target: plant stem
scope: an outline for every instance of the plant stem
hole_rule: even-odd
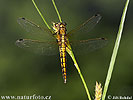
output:
[[[34,0],[32,0],[33,3],[36,9],[44,22],[49,29],[51,30],[50,26],[48,24],[45,19],[41,13]]]
[[[57,14],[60,22],[62,22],[61,17],[58,10],[54,1],[55,0],[52,0],[52,2],[56,11]]]
[[[82,74],[76,60],[74,55],[71,49],[70,44],[69,46],[69,50],[67,47],[67,51],[68,53],[71,57],[77,70],[79,74],[85,89],[89,100],[91,100],[91,97],[88,89],[86,83]]]
[[[124,23],[125,19],[128,6],[129,2],[129,0],[127,0],[125,6],[124,11],[123,9],[123,13],[120,24],[119,29],[117,36],[117,37],[113,51],[110,63],[107,76],[106,79],[105,86],[104,84],[104,89],[103,93],[102,100],[105,100],[106,95],[110,81],[112,74],[114,66],[114,65],[116,58],[119,46],[121,38],[124,25]]]

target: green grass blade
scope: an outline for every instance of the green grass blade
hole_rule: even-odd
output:
[[[71,46],[69,44],[69,49],[67,49],[68,54],[70,55],[72,59],[77,70],[79,74],[82,81],[83,85],[85,89],[89,100],[91,100],[91,97],[89,91],[87,87],[87,85],[83,76],[78,65],[74,55],[71,49]]]
[[[51,30],[50,26],[48,24],[40,11],[36,4],[34,0],[32,0],[33,3],[36,9],[44,22],[47,27]]]
[[[118,33],[117,36],[117,37],[113,51],[113,52],[110,63],[107,76],[106,79],[105,86],[104,84],[104,89],[103,93],[102,100],[105,100],[106,95],[110,81],[112,74],[114,66],[114,65],[116,58],[119,46],[120,42],[123,29],[124,25],[124,23],[125,19],[128,6],[129,2],[129,0],[127,0],[125,6],[124,11],[123,9],[123,14],[121,20]]]
[[[62,22],[61,17],[57,8],[54,0],[52,0],[52,2],[56,11],[57,14],[60,22]]]

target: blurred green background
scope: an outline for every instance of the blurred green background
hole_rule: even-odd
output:
[[[53,56],[46,56],[38,55],[20,48],[15,45],[15,41],[18,39],[23,38],[26,32],[25,30],[21,28],[17,21],[18,17],[25,17],[38,24],[42,26],[46,26],[45,25],[42,20],[32,4],[31,0],[0,0],[0,95],[33,95],[33,94],[45,96],[47,95],[51,95],[53,100],[87,100],[87,96],[84,88],[80,78],[76,70],[70,57],[67,57],[67,84],[63,84],[62,74],[61,72],[59,55]],[[103,48],[87,54],[85,55],[76,56],[76,58],[80,67],[89,89],[92,97],[94,97],[94,89],[96,81],[100,82],[104,85],[112,52],[118,29],[122,12],[125,4],[126,0],[55,0],[57,6],[62,18],[67,24],[68,31],[72,29],[76,26],[83,22],[95,14],[100,13],[102,17],[101,21],[97,25],[90,33],[90,37],[106,37],[109,41],[107,45]],[[133,95],[133,79],[132,75],[133,71],[133,25],[133,2],[131,1],[129,6],[124,29],[120,46],[114,70],[109,88],[107,95],[113,95],[122,96],[120,95],[129,96]],[[57,14],[56,14],[53,6],[51,0],[36,0],[37,4],[47,21],[49,25],[52,25],[51,22],[58,22]]]

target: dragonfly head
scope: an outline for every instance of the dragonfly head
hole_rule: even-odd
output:
[[[63,22],[63,23],[58,22],[60,23],[54,23],[53,21],[53,29],[55,33],[62,29],[62,30],[66,30],[66,23]]]

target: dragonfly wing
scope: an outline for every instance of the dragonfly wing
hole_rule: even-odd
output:
[[[72,30],[67,34],[70,39],[72,38],[73,39],[78,39],[82,40],[82,38],[87,38],[88,36],[88,32],[100,21],[101,17],[101,15],[97,14],[98,15],[94,15],[94,16],[90,18],[86,21],[74,29]]]
[[[72,47],[73,52],[76,54],[84,54],[95,50],[101,48],[107,44],[107,40],[104,38],[98,38],[94,39],[83,40],[76,42],[78,41],[70,42],[70,44]]]
[[[37,25],[34,23],[25,18],[18,18],[17,22],[19,23],[21,27],[25,29],[29,34],[26,34],[27,37],[25,38],[29,38],[29,37],[33,39],[38,39],[43,41],[47,40],[51,41],[49,40],[53,41],[53,39],[55,39],[53,35],[52,36],[52,31],[47,28],[41,27],[38,25]]]
[[[37,40],[25,39],[20,39],[16,41],[16,45],[19,47],[24,48],[31,51],[35,53],[46,55],[53,55],[57,54],[58,49],[58,45],[57,42],[42,42]]]

